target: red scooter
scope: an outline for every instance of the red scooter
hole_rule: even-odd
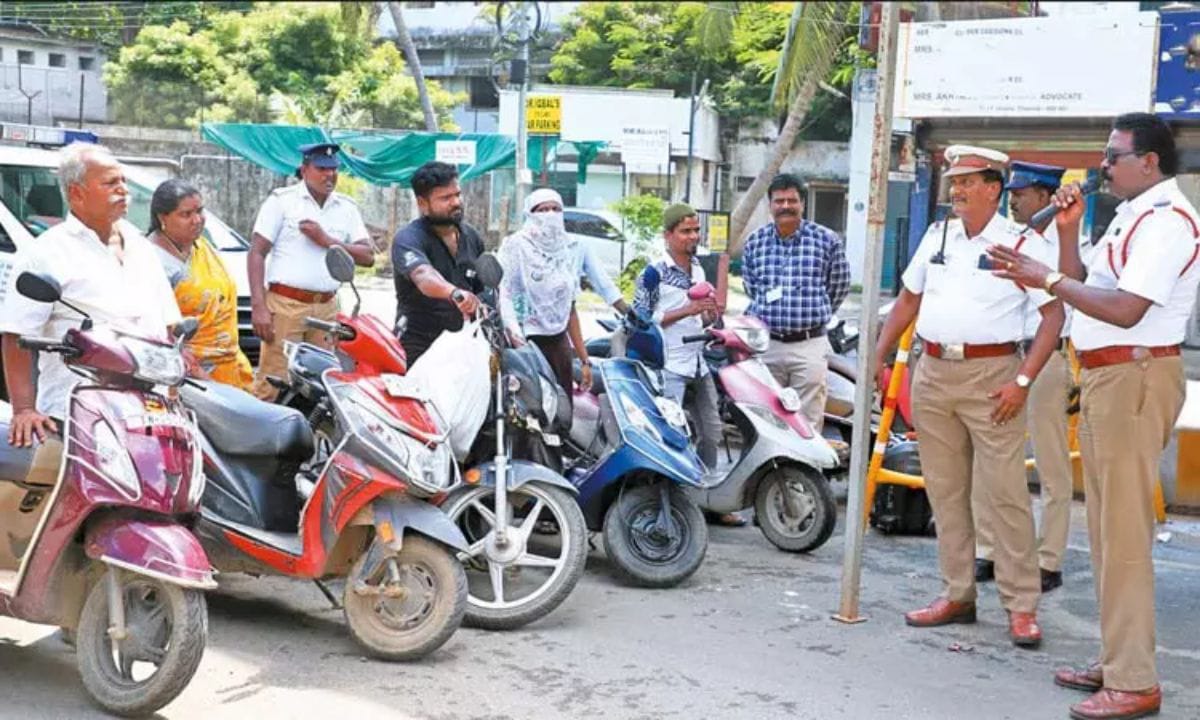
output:
[[[443,424],[432,405],[403,384],[404,377],[326,367],[319,376],[331,412],[321,426],[329,444],[324,454],[318,453],[309,419],[296,409],[260,401],[233,387],[210,384],[207,393],[184,389],[184,401],[197,413],[208,481],[198,531],[215,564],[223,571],[279,575],[303,579],[346,578],[342,606],[352,637],[372,655],[387,660],[409,660],[425,656],[443,645],[461,624],[467,601],[467,580],[456,554],[469,548],[460,530],[433,503],[459,483]],[[353,260],[346,254],[330,264],[334,278],[354,274]]]
[[[176,346],[94,327],[86,314],[62,300],[60,286],[51,278],[24,272],[15,285],[23,296],[45,303],[61,302],[82,314],[83,322],[60,339],[20,338],[20,346],[38,352],[59,354],[72,369],[91,380],[71,390],[60,466],[33,470],[34,452],[27,448],[0,446],[0,483],[10,483],[9,493],[25,493],[16,512],[0,517],[0,525],[24,548],[17,567],[0,567],[0,614],[30,622],[61,626],[74,640],[82,682],[93,699],[107,711],[126,716],[149,715],[175,698],[188,684],[200,662],[207,640],[207,613],[203,591],[216,587],[208,558],[186,524],[197,510],[204,484],[193,418],[176,399],[158,393],[156,386],[175,387],[185,382],[185,367],[178,344],[196,331],[194,319],[178,325]],[[0,433],[7,437],[9,421],[0,422]]]

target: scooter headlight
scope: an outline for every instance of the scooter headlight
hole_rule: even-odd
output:
[[[741,341],[754,353],[763,353],[767,351],[770,339],[769,330],[764,327],[759,327],[739,327],[734,329],[734,332]]]
[[[661,433],[642,409],[635,404],[628,396],[621,396],[621,401],[623,410],[629,421],[634,428],[643,432],[652,437],[655,442],[662,442],[663,438]]]
[[[558,388],[545,378],[538,376],[541,395],[541,407],[547,426],[553,423],[557,416],[558,402]]]
[[[665,397],[655,397],[655,404],[663,418],[671,425],[686,433],[687,431],[687,419],[686,414],[679,404],[673,400]]]
[[[778,397],[783,408],[788,412],[796,412],[800,411],[802,404],[799,394],[792,388],[786,387],[779,390]]]
[[[121,339],[123,347],[130,353],[136,364],[135,377],[146,382],[170,386],[179,385],[185,379],[186,369],[181,353],[176,348],[143,341],[135,338],[126,337]]]
[[[131,500],[137,500],[141,495],[141,489],[136,469],[127,450],[108,421],[100,418],[91,428],[94,442],[94,455],[97,465],[96,469],[120,492]]]
[[[755,404],[748,404],[743,406],[760,419],[777,429],[786,431],[791,428],[769,408]]]

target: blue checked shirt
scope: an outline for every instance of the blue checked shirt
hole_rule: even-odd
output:
[[[798,332],[826,325],[848,294],[850,286],[850,270],[843,243],[835,232],[821,225],[804,220],[793,236],[781,238],[775,223],[770,223],[756,230],[747,241],[743,254],[742,271],[745,288],[752,301],[745,312],[764,321],[773,333]]]

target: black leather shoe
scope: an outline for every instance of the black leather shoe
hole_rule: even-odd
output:
[[[1041,569],[1041,587],[1043,594],[1061,586],[1063,582],[1061,571],[1050,571],[1045,569]]]
[[[988,582],[994,580],[994,562],[989,560],[979,559],[975,559],[975,578],[976,582]]]

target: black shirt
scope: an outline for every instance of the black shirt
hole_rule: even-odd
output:
[[[410,364],[420,357],[443,331],[456,331],[462,328],[463,319],[461,311],[450,301],[430,298],[422,294],[410,278],[411,272],[422,265],[429,265],[455,286],[478,294],[483,288],[475,274],[473,263],[484,251],[483,241],[475,230],[465,224],[459,224],[458,257],[452,256],[445,244],[435,232],[433,224],[424,218],[418,218],[399,231],[394,238],[391,254],[397,300],[397,317],[406,316],[408,323],[402,342]]]

